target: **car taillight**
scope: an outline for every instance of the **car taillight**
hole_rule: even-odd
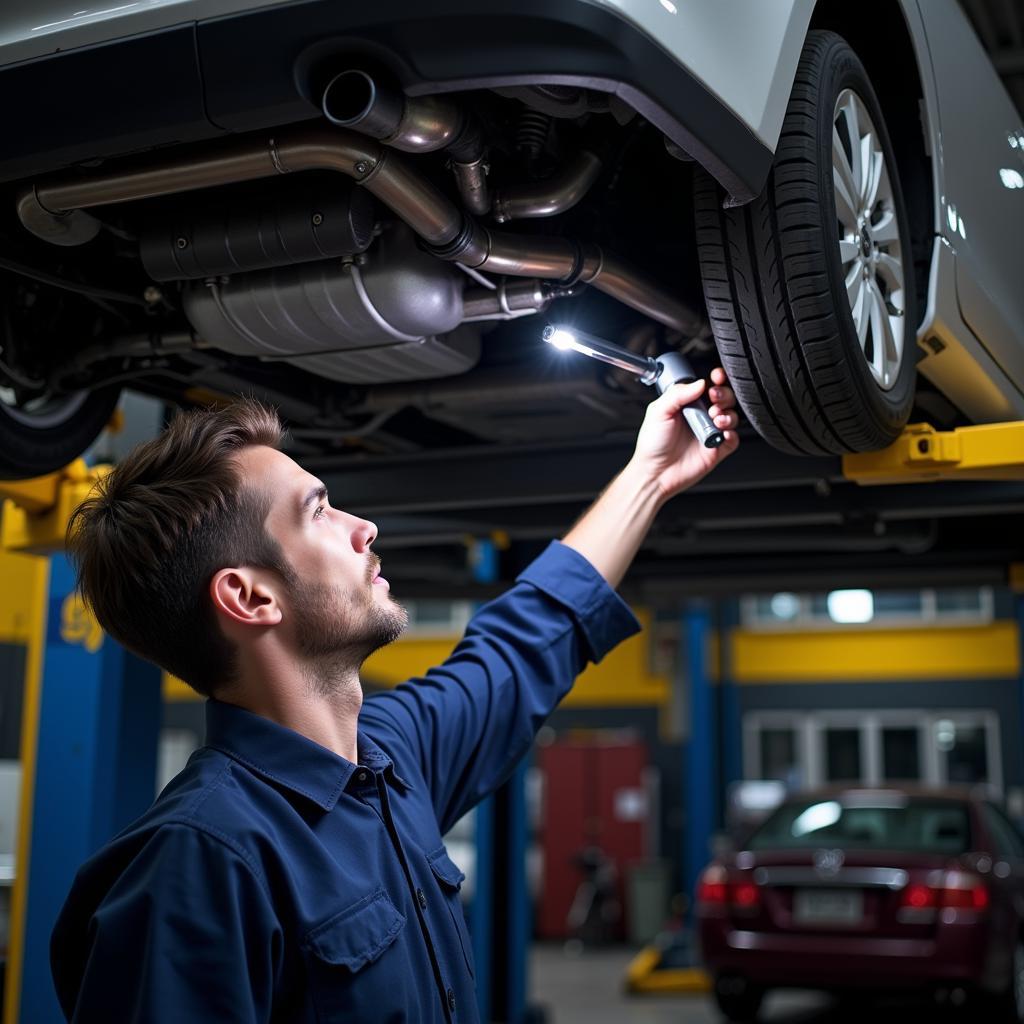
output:
[[[939,904],[939,890],[926,885],[914,884],[907,887],[904,891],[901,902],[902,906],[909,909],[918,910],[935,909]]]
[[[741,910],[754,910],[760,905],[761,895],[758,886],[750,881],[730,882],[727,870],[721,865],[713,864],[706,869],[700,878],[697,889],[697,902],[721,906],[728,905]]]
[[[933,913],[941,908],[963,909],[981,912],[988,908],[990,900],[989,892],[982,879],[972,873],[953,870],[942,873],[934,885],[910,884],[902,893],[900,906],[902,911],[916,912],[920,911]]]
[[[729,894],[728,876],[725,868],[720,865],[712,864],[701,875],[697,889],[697,899],[698,903],[719,904],[724,904],[728,902]]]
[[[748,882],[736,883],[732,888],[732,903],[738,907],[749,909],[756,907],[760,902],[760,892],[758,888],[754,883]]]
[[[944,907],[981,911],[987,909],[989,902],[989,891],[978,876],[967,872],[957,871],[948,871],[945,876],[942,894],[942,903]]]

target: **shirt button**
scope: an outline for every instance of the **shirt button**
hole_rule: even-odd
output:
[[[448,987],[447,994],[447,998],[449,1009],[454,1012],[456,1008],[456,1000],[455,995],[452,989]]]
[[[422,889],[416,889],[416,896],[420,906],[422,909],[426,909],[427,903],[426,897]]]
[[[357,774],[356,778],[358,782],[362,783],[366,783],[369,777],[368,773],[364,770],[360,770]]]

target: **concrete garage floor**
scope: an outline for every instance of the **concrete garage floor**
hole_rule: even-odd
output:
[[[548,1014],[546,1024],[721,1024],[722,1020],[709,996],[625,996],[621,984],[634,951],[622,948],[588,951],[579,956],[567,955],[559,944],[545,944],[532,947],[530,959],[530,1003],[546,1007]],[[850,1024],[870,1018],[871,1024],[905,1024],[909,1021],[962,1021],[977,1024],[979,1018],[968,1008],[958,1014],[940,1014],[932,1003],[916,1000],[890,1000],[852,1006],[840,1006],[820,994],[790,991],[770,993],[758,1019],[766,1024]]]

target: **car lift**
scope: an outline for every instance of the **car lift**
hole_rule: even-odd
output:
[[[106,636],[75,590],[74,573],[63,553],[69,516],[109,467],[90,468],[78,459],[62,471],[32,480],[0,483],[0,496],[5,498],[0,525],[0,544],[8,553],[51,556],[38,559],[37,593],[24,595],[25,604],[32,607],[23,699],[20,759],[22,770],[3,1012],[4,1024],[62,1022],[49,971],[49,934],[76,870],[100,845],[144,811],[154,798],[161,711],[161,673],[157,668],[130,654]]]
[[[61,1021],[48,971],[48,934],[76,870],[92,851],[151,804],[155,788],[155,757],[160,725],[161,673],[107,639],[74,590],[73,572],[62,554],[69,515],[107,470],[77,461],[61,472],[31,480],[0,483],[3,510],[0,545],[9,552],[50,556],[44,599],[39,601],[27,659],[21,758],[23,772],[3,1024],[46,1024]],[[912,425],[884,451],[844,456],[841,474],[864,485],[954,479],[999,481],[1024,479],[1024,421],[937,431],[925,424]],[[721,681],[721,711],[716,710],[708,649],[714,627],[706,604],[694,601],[684,610],[680,624],[687,648],[686,674],[690,685],[691,741],[687,744],[685,790],[689,822],[685,853],[685,882],[691,892],[707,859],[716,822],[714,788],[707,782],[716,778],[718,715],[739,721],[735,686]],[[488,903],[475,913],[477,960],[485,976],[485,990],[509,989],[499,1001],[522,1012],[524,952],[511,949],[526,942],[526,919],[509,922],[502,951],[490,947],[485,935],[509,910]],[[646,947],[631,964],[625,984],[630,992],[707,992],[709,980],[698,968],[664,965],[664,940]],[[493,857],[511,826],[518,851],[525,853],[525,814],[519,778],[505,799],[513,804],[506,826],[494,829],[493,810],[482,807],[480,828]],[[739,750],[723,751],[726,780],[740,777]],[[517,976],[504,979],[495,975],[502,962]],[[502,879],[494,878],[491,893],[503,887]],[[514,887],[525,902],[522,878]]]

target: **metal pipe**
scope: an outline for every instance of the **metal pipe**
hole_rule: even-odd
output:
[[[486,215],[491,210],[492,202],[490,191],[486,176],[487,170],[483,156],[467,163],[453,161],[452,165],[460,195],[469,211],[478,216]]]
[[[551,177],[541,182],[509,187],[494,193],[493,210],[496,221],[502,223],[516,219],[548,217],[563,213],[581,201],[599,176],[602,165],[600,159],[592,153],[584,150],[579,152],[572,162]]]
[[[277,137],[221,144],[187,156],[178,156],[150,166],[77,178],[61,179],[26,190],[19,195],[17,210],[24,226],[43,239],[52,240],[47,227],[63,235],[62,220],[80,208],[122,203],[320,168],[346,174],[379,198],[426,240],[440,246],[457,237],[464,219],[460,209],[433,185],[376,142],[354,133],[322,128],[300,128],[281,132]]]
[[[332,78],[322,93],[321,108],[325,117],[334,124],[377,139],[392,148],[405,152],[424,153],[447,149],[452,158],[452,165],[460,195],[467,208],[476,215],[483,215],[490,211],[491,199],[486,177],[482,138],[475,118],[447,100],[432,96],[410,97],[361,70],[349,69]]]
[[[283,131],[273,138],[224,143],[187,156],[176,156],[124,171],[58,179],[27,188],[19,196],[17,210],[24,226],[39,237],[66,245],[67,220],[83,208],[128,202],[306,170],[323,169],[343,173],[371,192],[429,243],[438,257],[479,269],[516,276],[563,280],[570,284],[588,283],[659,322],[691,334],[703,326],[697,314],[650,279],[597,248],[557,236],[531,236],[486,231],[426,179],[407,165],[399,155],[356,133],[321,127],[300,127]]]
[[[486,231],[486,254],[482,261],[473,265],[478,269],[514,276],[533,276],[549,279],[574,279],[590,285],[659,322],[687,334],[697,334],[703,327],[703,321],[696,313],[658,284],[628,267],[615,257],[594,246],[582,247],[572,240],[559,236],[533,236],[525,246],[526,236]]]
[[[382,83],[364,71],[349,68],[332,78],[325,88],[321,98],[321,108],[326,118],[337,126],[362,133],[398,150],[422,153],[443,149],[454,143],[463,129],[465,116],[456,105],[434,96],[411,97]]]
[[[689,336],[699,333],[704,328],[704,321],[698,314],[658,284],[642,277],[613,255],[603,251],[599,270],[588,283],[626,305],[665,325],[678,330]]]
[[[513,319],[520,316],[542,312],[554,297],[554,288],[539,280],[528,280],[511,284],[502,280],[496,289],[470,289],[463,295],[463,322]]]

